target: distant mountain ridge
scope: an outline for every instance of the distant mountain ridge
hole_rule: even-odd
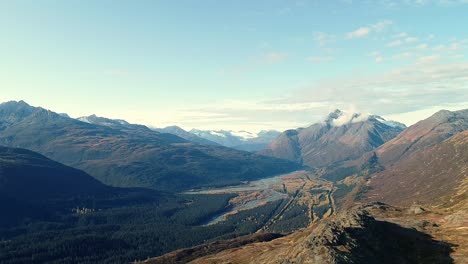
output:
[[[262,149],[267,146],[270,142],[280,134],[280,132],[273,130],[263,130],[257,133],[254,133],[243,130],[239,131],[227,130],[205,130],[193,129],[189,132],[197,136],[217,143],[224,146],[247,151],[257,151]]]
[[[269,158],[223,147],[194,144],[175,135],[156,132],[144,126],[135,126],[120,122],[109,122],[106,118],[97,120],[111,123],[111,126],[98,125],[69,118],[39,107],[33,107],[21,101],[0,104],[0,145],[25,148],[38,152],[63,164],[81,169],[106,184],[123,187],[146,187],[161,190],[172,191],[204,186],[234,184],[244,180],[249,180],[276,175],[297,169],[299,165],[286,161]]]
[[[301,128],[289,130],[284,132],[269,144],[267,148],[258,152],[261,154],[291,160],[312,167],[318,167],[330,165],[336,162],[358,158],[363,154],[376,148],[398,135],[405,127],[403,124],[392,121],[387,121],[380,116],[372,115],[364,115],[357,113],[347,113],[337,109],[328,115],[324,122],[314,124],[306,128]]]
[[[192,142],[208,145],[221,146],[221,144],[219,144],[210,140],[200,137],[181,128],[177,126],[167,126],[169,127],[161,128],[154,128],[154,130],[159,132],[162,133],[168,133],[173,134]]]

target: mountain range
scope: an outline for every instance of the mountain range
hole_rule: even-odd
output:
[[[443,110],[408,127],[378,116],[334,111],[322,122],[303,128],[277,132],[253,134],[228,131],[186,131],[175,126],[156,130],[144,126],[93,115],[76,119],[25,103],[12,101],[0,105],[0,210],[7,213],[0,220],[0,263],[84,262],[95,263],[118,263],[146,259],[145,263],[464,263],[468,255],[468,110],[452,111]],[[222,146],[236,142],[236,136],[249,144],[262,137],[271,139],[258,154]],[[227,216],[222,221],[212,225],[205,224],[223,213]],[[224,143],[206,138],[205,134],[225,138]],[[282,176],[255,182],[251,181],[277,175]],[[226,187],[219,193],[213,187]],[[246,207],[258,201],[256,208]]]
[[[224,130],[203,130],[193,129],[189,132],[199,137],[206,139],[224,146],[240,150],[249,151],[256,151],[260,150],[264,148],[274,139],[281,133],[274,130],[263,130],[257,133],[254,133],[243,130],[242,131]]]
[[[147,187],[160,190],[180,190],[204,186],[215,186],[238,183],[242,181],[275,175],[296,169],[299,166],[294,163],[219,146],[204,145],[192,143],[175,135],[155,131],[141,125],[131,125],[125,122],[95,117],[87,118],[85,122],[67,117],[39,107],[33,107],[22,101],[18,102],[0,103],[0,145],[30,149],[69,166],[84,170],[104,183],[122,187]]]
[[[162,133],[166,133],[173,134],[192,142],[208,145],[221,146],[223,145],[205,138],[197,136],[196,134],[189,132],[177,126],[167,126],[169,127],[161,128],[154,128],[154,131],[155,130]]]

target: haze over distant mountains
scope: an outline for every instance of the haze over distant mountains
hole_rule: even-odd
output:
[[[200,137],[181,128],[177,126],[167,126],[169,127],[161,128],[155,128],[153,129],[162,133],[168,133],[173,134],[190,141],[202,144],[219,146],[223,145],[213,141]]]
[[[281,133],[274,130],[263,130],[257,133],[245,131],[219,130],[203,130],[193,129],[189,132],[196,135],[199,137],[204,138],[222,145],[228,147],[241,150],[250,151],[256,151],[260,150],[264,148],[274,139]]]
[[[256,133],[245,131],[219,130],[202,130],[194,129],[187,131],[175,125],[162,128],[149,128],[158,132],[172,134],[192,142],[206,145],[219,146],[223,146],[245,151],[249,151],[251,152],[260,150],[264,148],[275,138],[280,134],[280,132],[272,130]],[[98,125],[102,125],[114,128],[125,129],[146,129],[146,126],[130,124],[124,120],[112,119],[91,115],[89,116],[79,117],[78,120],[89,123]]]
[[[31,149],[65,164],[81,169],[105,183],[116,186],[135,187],[148,187],[161,190],[183,189],[211,185],[233,184],[240,181],[275,175],[296,169],[299,165],[286,161],[257,155],[224,147],[196,144],[171,134],[157,132],[144,126],[129,124],[121,120],[112,120],[93,116],[81,121],[67,117],[39,107],[33,107],[22,101],[18,102],[0,103],[0,144],[8,146]]]

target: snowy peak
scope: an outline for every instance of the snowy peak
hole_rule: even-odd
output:
[[[395,128],[399,128],[403,129],[407,126],[397,121],[387,120],[380,116],[376,115],[369,114],[365,114],[353,112],[344,111],[337,109],[330,113],[325,120],[325,124],[332,126],[341,126],[354,123],[369,121],[376,121],[391,127]]]
[[[120,119],[111,119],[97,116],[94,114],[89,116],[78,117],[77,120],[87,123],[97,125],[104,126],[116,129],[136,130],[141,131],[152,131],[147,127],[143,125],[131,124],[128,122],[124,120]]]
[[[395,128],[399,128],[404,129],[408,127],[404,124],[400,122],[391,120],[387,120],[382,117],[378,116],[374,115],[376,116],[373,116],[376,120],[388,126]]]
[[[244,140],[252,139],[253,138],[257,138],[258,136],[258,134],[250,132],[243,130],[239,131],[230,131],[231,135],[236,136]]]
[[[244,130],[235,131],[233,130],[205,130],[193,129],[189,132],[197,136],[217,143],[224,146],[238,149],[243,150],[252,151],[256,151],[262,149],[275,138],[281,133],[273,130],[265,131],[261,131],[258,133],[251,132]]]
[[[94,114],[89,116],[78,117],[77,120],[88,123],[93,124],[101,125],[106,126],[112,126],[119,125],[126,126],[130,125],[127,121],[119,119],[112,119],[101,117],[99,117]]]
[[[172,125],[174,126],[170,126],[163,128],[154,128],[152,129],[161,133],[167,133],[175,135],[192,142],[205,145],[219,146],[219,144],[201,137],[200,137],[193,133],[191,133],[185,130],[178,126]]]

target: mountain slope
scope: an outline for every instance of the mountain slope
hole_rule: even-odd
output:
[[[119,190],[106,186],[82,171],[71,168],[51,160],[39,154],[28,150],[14,148],[0,147],[0,211],[4,213],[0,219],[0,233],[3,228],[21,223],[25,220],[29,221],[41,219],[52,219],[57,211],[66,211],[70,212],[72,208],[87,203],[91,197],[105,197],[116,194]]]
[[[28,150],[3,147],[0,146],[0,193],[5,196],[18,200],[33,201],[56,198],[67,197],[71,197],[75,195],[81,195],[94,194],[107,191],[111,189],[82,171],[71,168],[51,160],[41,155]]]
[[[220,252],[215,251],[216,248],[207,244],[202,250],[213,248],[214,252],[210,252],[188,262],[193,264],[218,263],[304,263],[327,264],[363,263],[452,263],[450,255],[452,244],[436,241],[430,236],[413,226],[407,227],[391,221],[393,219],[379,220],[375,219],[388,211],[403,214],[400,209],[380,204],[369,205],[369,206],[353,208],[349,211],[283,237],[267,242],[257,242],[246,245],[240,245],[236,248],[231,248],[227,246],[225,250]],[[188,263],[175,258],[179,255],[183,256],[183,252],[176,252],[157,258],[148,260],[142,263]],[[185,251],[191,256],[195,256],[205,253],[197,248],[192,248]]]
[[[0,105],[0,144],[30,149],[67,165],[81,169],[105,183],[116,186],[129,187],[146,187],[162,190],[181,190],[195,187],[234,184],[244,180],[250,180],[274,175],[294,170],[298,165],[285,161],[264,157],[249,153],[221,147],[193,144],[179,137],[169,134],[162,134],[144,127],[136,129],[124,128],[120,129],[83,122],[62,116],[48,110],[41,108],[32,107],[23,102],[9,102]]]
[[[389,204],[410,206],[413,203],[446,207],[451,204],[458,202],[462,199],[466,201],[468,188],[468,130],[466,130],[430,147],[415,152],[391,166],[373,176],[368,184],[371,189],[367,194],[368,199],[381,201]]]
[[[365,117],[359,114],[354,114],[351,116],[339,110],[337,110],[328,116],[325,122],[314,124],[309,127],[285,131],[277,138],[265,149],[259,152],[261,154],[286,159],[293,161],[302,163],[311,167],[317,167],[326,166],[341,161],[358,158],[363,154],[376,148],[393,138],[401,132],[403,128],[399,125],[391,124],[387,122],[380,117],[374,116]]]
[[[116,129],[125,130],[130,130],[128,131],[134,130],[142,132],[150,132],[150,129],[143,125],[131,124],[124,120],[118,119],[111,119],[103,117],[99,117],[93,114],[89,116],[85,116],[77,118],[78,120],[86,123],[98,125],[105,126]]]
[[[192,142],[202,144],[208,145],[221,146],[221,145],[212,141],[198,136],[192,133],[188,132],[181,128],[177,126],[167,126],[169,127],[161,128],[157,128],[153,129],[155,130],[162,133],[168,133],[173,134]]]
[[[379,162],[386,164],[390,164],[409,156],[416,151],[432,146],[444,140],[453,135],[468,129],[468,109],[457,111],[452,112],[445,110],[441,110],[425,120],[420,121],[408,128],[396,137],[380,147],[376,152],[379,157]]]

